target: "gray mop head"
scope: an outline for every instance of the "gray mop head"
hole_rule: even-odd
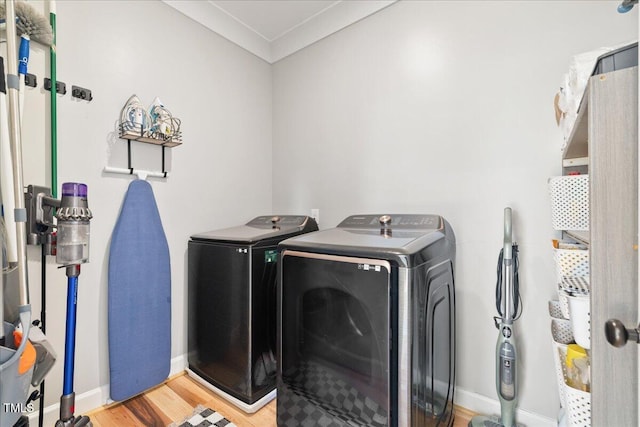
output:
[[[17,36],[25,34],[29,36],[33,40],[47,46],[51,46],[53,42],[53,32],[48,20],[39,13],[31,6],[24,2],[20,1],[15,1],[15,12],[17,20],[16,24]],[[4,2],[0,2],[0,17],[6,21],[6,14]]]

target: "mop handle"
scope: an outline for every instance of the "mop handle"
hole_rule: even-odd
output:
[[[17,252],[19,295],[21,305],[29,305],[26,236],[26,214],[23,183],[23,164],[21,132],[19,112],[19,89],[17,71],[17,54],[15,12],[15,5],[14,0],[5,0],[6,18],[7,60],[7,85],[9,121],[8,125],[13,166],[14,190]]]
[[[508,207],[504,209],[504,260],[512,260],[512,247],[513,243],[512,234],[512,213],[511,208]]]
[[[504,209],[504,237],[503,260],[503,268],[502,274],[504,275],[503,284],[504,295],[503,298],[504,309],[503,322],[510,323],[514,316],[513,309],[512,268],[513,268],[512,261],[512,213],[511,208],[508,207]]]

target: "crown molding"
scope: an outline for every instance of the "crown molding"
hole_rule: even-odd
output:
[[[161,0],[166,4],[221,36],[271,64],[284,58],[392,4],[398,0],[341,1],[326,9],[321,13],[315,15],[271,42],[268,41],[210,1],[194,0]]]

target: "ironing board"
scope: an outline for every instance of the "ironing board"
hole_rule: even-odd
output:
[[[115,401],[124,400],[160,383],[168,377],[170,369],[171,341],[171,278],[169,249],[151,186],[146,180],[134,180],[130,184],[124,199],[120,214],[113,231],[110,248],[108,274],[108,321],[110,377],[110,396]]]

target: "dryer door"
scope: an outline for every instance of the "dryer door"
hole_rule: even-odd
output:
[[[390,331],[390,265],[386,261],[285,251],[282,260],[279,313],[280,341],[277,413],[279,426],[298,426],[308,424],[327,426],[390,426]]]

